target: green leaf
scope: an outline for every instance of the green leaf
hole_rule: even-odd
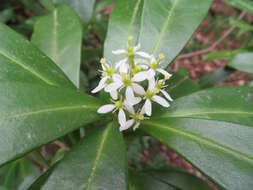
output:
[[[145,0],[143,8],[141,28],[139,40],[144,51],[157,56],[160,52],[166,55],[164,67],[166,67],[180,52],[184,47],[192,35],[206,15],[211,4],[212,4],[212,0],[170,0]]]
[[[134,38],[134,43],[136,43],[137,42],[139,30],[140,30],[141,16],[143,4],[143,0],[118,0],[116,5],[110,16],[109,24],[107,34],[106,40],[104,46],[104,57],[106,58],[114,64],[114,63],[120,59],[120,57],[112,54],[112,50],[123,49],[127,47],[128,40],[128,36],[132,35]]]
[[[226,50],[218,51],[207,54],[204,58],[205,61],[207,61],[219,59],[223,59],[227,60],[232,58],[230,57],[232,57],[237,54],[239,53],[248,52],[248,50],[244,49],[240,49],[236,50]]]
[[[25,83],[3,82],[0,85],[0,89],[5,89],[0,91],[0,165],[20,157],[38,147],[48,143],[86,124],[99,118],[99,116],[96,111],[100,105],[100,101],[94,98],[72,89],[54,87],[52,86]]]
[[[227,67],[221,67],[210,73],[200,78],[199,82],[200,88],[204,89],[205,88],[209,88],[218,85],[220,83],[225,81],[230,75],[236,71],[237,70]]]
[[[0,176],[1,174],[0,186],[3,186],[7,188],[7,189],[26,190],[39,175],[40,173],[39,169],[35,166],[32,162],[25,158],[21,158],[23,159],[18,160],[7,165],[2,168],[1,167]]]
[[[54,11],[55,7],[52,1],[53,0],[40,0],[40,2],[46,9],[50,11]]]
[[[5,25],[0,23],[0,62],[1,66],[0,73],[0,82],[10,81],[14,81],[32,83],[46,84],[48,85],[69,87],[74,88],[73,84],[71,82],[65,75],[61,69],[57,66],[46,56],[22,36],[18,34],[14,31]]]
[[[199,169],[211,179],[225,189],[233,190],[242,189],[251,189],[253,183],[252,179],[253,175],[253,143],[252,139],[253,133],[253,87],[230,87],[216,88],[198,92],[176,100],[171,107],[166,113],[158,115],[149,120],[144,121],[140,128],[144,131],[148,133],[173,149]],[[240,180],[233,180],[239,177],[240,175]]]
[[[225,0],[225,2],[237,8],[248,12],[252,14],[253,14],[253,2],[250,0]]]
[[[249,73],[253,73],[253,53],[249,53],[251,52],[247,53],[240,53],[236,55],[230,60],[229,59],[228,66],[229,66],[239,70],[242,71]]]
[[[175,190],[177,189],[161,181],[155,179],[150,176],[140,172],[135,172],[130,170],[129,173],[130,173],[129,178],[129,190]]]
[[[127,172],[127,165],[124,141],[117,125],[110,124],[106,127],[96,129],[90,133],[77,145],[70,151],[56,167],[46,183],[41,189],[67,190],[71,189],[80,190],[86,189],[115,190],[113,189],[126,190],[127,188],[126,180]]]
[[[167,189],[194,190],[210,190],[210,188],[205,182],[198,178],[188,173],[187,173],[180,169],[170,167],[170,168],[163,169],[159,170],[149,170],[145,172],[135,172],[131,171],[130,174],[130,188],[132,185],[132,189],[145,190],[150,190],[157,189],[161,190],[157,186],[158,184],[163,187],[166,187],[163,189]]]
[[[72,9],[66,6],[60,6],[53,11],[50,15],[40,18],[36,23],[34,27],[34,32],[32,38],[32,42],[38,47],[60,67],[74,84],[79,89],[79,82],[81,58],[82,32],[82,25],[78,16]]]
[[[11,19],[15,16],[14,12],[12,8],[10,8],[0,11],[0,22],[4,23]]]
[[[172,73],[173,75],[170,80],[168,80],[166,91],[171,95],[173,99],[176,99],[180,97],[185,96],[192,93],[197,91],[200,90],[198,84],[194,81],[189,78],[189,75],[186,69],[182,68],[181,67],[177,73]]]
[[[69,6],[73,8],[79,16],[85,25],[86,24],[90,21],[90,20],[92,16],[95,3],[95,0],[52,0],[55,5],[60,5],[64,4]]]
[[[244,32],[253,31],[253,26],[249,24],[243,20],[237,19],[231,19],[230,21],[230,25],[232,25],[232,26],[240,28],[239,36],[240,35],[244,33]]]

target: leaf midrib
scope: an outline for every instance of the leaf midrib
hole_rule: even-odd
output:
[[[168,12],[168,16],[163,25],[161,31],[155,44],[153,49],[152,53],[155,54],[158,48],[160,43],[164,36],[167,28],[170,22],[169,22],[173,13],[174,13],[174,11],[179,0],[175,0],[170,9]]]
[[[168,115],[163,115],[160,117],[158,118],[178,118],[182,117],[182,118],[186,117],[197,116],[203,116],[207,115],[208,117],[208,114],[217,115],[222,114],[227,115],[225,114],[239,115],[237,114],[242,115],[253,115],[253,112],[249,112],[233,111],[217,111],[213,112],[209,111],[211,112],[195,112],[189,113],[175,114],[171,113]]]
[[[12,57],[7,53],[3,51],[0,51],[0,55],[2,55],[2,56],[7,58],[8,59],[12,62],[23,68],[25,70],[29,72],[33,75],[34,75],[41,80],[47,84],[55,86],[57,85],[53,83],[37,72],[25,65],[21,63],[18,63],[20,62],[16,59]]]
[[[0,121],[6,120],[17,119],[15,118],[20,118],[28,116],[40,114],[50,112],[63,111],[67,110],[82,109],[86,108],[87,109],[96,109],[99,107],[95,106],[79,105],[75,105],[77,106],[66,106],[51,108],[43,109],[35,111],[20,113],[19,113],[4,117],[0,117]]]
[[[104,132],[102,136],[101,142],[98,149],[96,156],[96,157],[93,164],[91,169],[91,173],[88,179],[87,186],[86,185],[86,190],[89,190],[91,188],[91,184],[95,175],[95,174],[99,160],[100,160],[103,148],[104,148],[105,142],[107,138],[109,131],[111,127],[107,127]]]
[[[221,144],[209,139],[199,136],[198,136],[195,134],[181,130],[168,126],[167,126],[160,124],[154,123],[150,121],[146,121],[142,123],[145,124],[152,126],[160,127],[160,128],[168,130],[178,134],[182,136],[185,136],[189,138],[195,140],[193,141],[201,142],[206,145],[209,146],[213,147],[234,156],[238,158],[240,158],[252,164],[253,164],[253,158],[243,153],[239,152]]]

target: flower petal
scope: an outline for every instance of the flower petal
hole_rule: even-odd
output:
[[[123,63],[122,65],[121,63],[120,70],[119,68],[120,73],[128,73],[129,68],[129,64]]]
[[[134,119],[130,119],[132,120],[128,120],[125,124],[126,125],[120,126],[120,131],[126,130],[131,127],[134,123],[135,122]]]
[[[122,110],[124,109],[120,109],[118,115],[118,121],[121,126],[124,126],[126,123],[126,116],[124,111]]]
[[[116,55],[122,54],[126,54],[127,52],[127,51],[123,49],[118,49],[120,50],[113,50],[112,53]]]
[[[164,107],[169,107],[170,105],[165,99],[159,96],[155,95],[152,97],[152,100],[156,102]]]
[[[126,100],[130,105],[134,105],[138,104],[141,100],[141,98],[139,97],[135,97],[134,94],[133,90],[129,85],[126,89]]]
[[[106,82],[109,77],[107,76],[105,77],[103,77],[100,81],[97,87],[90,92],[95,93],[96,93],[101,90],[106,86]]]
[[[127,58],[121,60],[115,64],[115,69],[118,69],[119,68],[121,64],[123,64],[127,62]]]
[[[116,106],[113,104],[106,104],[108,105],[104,105],[100,107],[97,111],[97,112],[102,114],[105,113],[111,112]]]
[[[124,84],[120,81],[116,81],[118,82],[114,82],[106,86],[105,89],[106,92],[115,91],[123,85]]]
[[[151,116],[152,112],[152,104],[150,100],[148,98],[145,102],[144,106],[145,112],[148,116]]]
[[[155,69],[162,74],[167,78],[169,78],[173,75],[169,73],[163,69],[157,68],[159,69]]]
[[[132,81],[135,82],[141,82],[147,79],[147,71],[142,71],[138,73],[133,76]]]
[[[144,88],[140,85],[136,83],[132,83],[132,87],[135,93],[140,95],[144,95],[145,93],[145,92]]]
[[[115,90],[111,91],[110,92],[110,96],[111,96],[113,100],[117,100],[118,98],[118,92]]]
[[[140,122],[138,122],[134,125],[133,129],[134,131],[140,126]]]
[[[134,115],[135,114],[134,107],[129,103],[125,100],[124,103],[124,105],[127,111],[132,114]]]
[[[141,44],[139,43],[138,42],[137,47],[136,45],[133,49],[134,52],[138,51],[141,47]]]
[[[148,53],[140,51],[138,51],[137,53],[136,51],[136,55],[138,55],[145,58],[150,59],[151,57],[152,56],[148,54]]]
[[[148,82],[148,91],[153,91],[155,89],[156,83],[155,78],[153,77],[149,79]]]
[[[160,90],[165,97],[170,101],[174,101],[173,100],[169,94],[164,90]]]

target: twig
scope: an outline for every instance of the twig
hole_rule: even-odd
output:
[[[60,147],[61,148],[62,148],[66,151],[68,152],[70,149],[69,147],[60,141],[55,141],[52,143]]]
[[[180,55],[178,58],[179,59],[183,59],[192,57],[198,55],[206,54],[212,51],[223,41],[237,28],[234,26],[232,27],[225,32],[221,37],[221,38],[211,45],[209,48],[205,49],[190,53]],[[247,13],[248,12],[243,11],[238,17],[238,19],[242,19]]]

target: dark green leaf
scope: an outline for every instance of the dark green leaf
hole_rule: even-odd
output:
[[[45,84],[56,86],[74,87],[70,80],[65,76],[61,69],[57,66],[47,57],[35,47],[27,40],[23,37],[15,32],[11,29],[5,25],[0,23],[0,62],[1,66],[0,73],[0,82],[9,81],[14,81]]]
[[[190,94],[199,90],[199,85],[198,87],[197,83],[190,79],[187,70],[180,68],[179,72],[175,73],[172,73],[173,75],[169,81],[167,82],[168,86],[166,89],[166,90],[172,97],[174,99]]]
[[[157,56],[160,52],[166,55],[164,66],[165,67],[177,56],[184,47],[192,35],[206,15],[211,4],[212,0],[170,0],[145,0],[143,8],[141,29],[139,42],[140,42],[144,51]]]
[[[11,19],[15,15],[13,9],[11,8],[7,8],[9,9],[6,9],[2,11],[0,11],[0,22],[4,23]]]
[[[253,14],[253,2],[250,0],[226,0],[224,1],[235,7],[239,9],[241,9],[250,13]]]
[[[18,160],[7,165],[2,168],[1,167],[0,176],[1,174],[0,186],[4,186],[8,189],[22,190],[26,190],[39,175],[40,173],[39,169],[30,161],[25,158]]]
[[[0,85],[0,89],[5,89],[0,91],[0,165],[17,158],[38,147],[48,143],[86,124],[99,118],[99,115],[95,112],[100,105],[97,99],[71,89],[61,88],[36,84],[7,82],[2,82]]]
[[[161,181],[155,179],[150,176],[145,174],[146,173],[135,172],[130,170],[129,173],[130,173],[129,178],[129,190],[175,190],[177,189]]]
[[[176,100],[167,112],[144,122],[140,128],[162,142],[169,146],[190,162],[223,188],[231,190],[244,189],[251,189],[253,182],[253,143],[252,139],[253,133],[253,87],[222,87],[198,92]],[[240,175],[240,180],[233,180],[239,177]]]
[[[230,66],[241,71],[243,71],[249,73],[253,73],[253,53],[240,53],[236,55],[228,62],[228,66]]]
[[[182,169],[174,168],[171,167],[169,168],[158,170],[152,170],[145,172],[146,174],[151,176],[155,179],[161,181],[174,187],[177,189],[188,190],[209,190],[211,189],[205,182],[198,178],[197,177],[185,172]]]
[[[157,170],[149,170],[145,172],[138,172],[130,171],[130,189],[136,190],[134,189],[143,190],[163,189],[188,190],[210,190],[210,187],[204,182],[200,179],[190,174],[185,172],[182,170],[175,168],[165,168],[167,169]]]
[[[82,34],[82,25],[78,16],[72,9],[66,6],[60,6],[53,11],[50,15],[40,18],[36,23],[34,28],[34,32],[32,38],[32,42],[38,47],[60,67],[74,84],[79,89],[79,81],[81,56]]]
[[[225,81],[230,75],[236,71],[237,70],[227,67],[221,67],[210,73],[200,78],[199,82],[200,88],[209,88],[218,85],[220,83]]]
[[[47,10],[52,11],[56,8],[55,7],[52,1],[53,0],[40,0],[40,2]]]
[[[128,40],[128,36],[132,35],[134,38],[134,42],[135,44],[138,39],[138,35],[140,28],[141,16],[143,4],[143,0],[118,0],[116,5],[110,16],[109,24],[108,29],[107,35],[104,47],[104,55],[107,59],[113,63],[117,62],[119,56],[116,56],[112,54],[112,50],[123,49],[127,47]]]
[[[81,142],[72,149],[70,153],[65,156],[58,166],[57,165],[47,182],[41,189],[67,190],[71,189],[80,190],[86,189],[87,190],[93,189],[106,190],[126,190],[127,188],[126,180],[127,172],[127,167],[125,147],[122,135],[119,131],[118,125],[114,126],[111,124],[107,127],[97,129],[87,135]]]
[[[64,4],[69,6],[71,7],[77,12],[84,24],[87,24],[90,20],[92,16],[95,3],[95,0],[52,0],[56,5],[60,5]]]

